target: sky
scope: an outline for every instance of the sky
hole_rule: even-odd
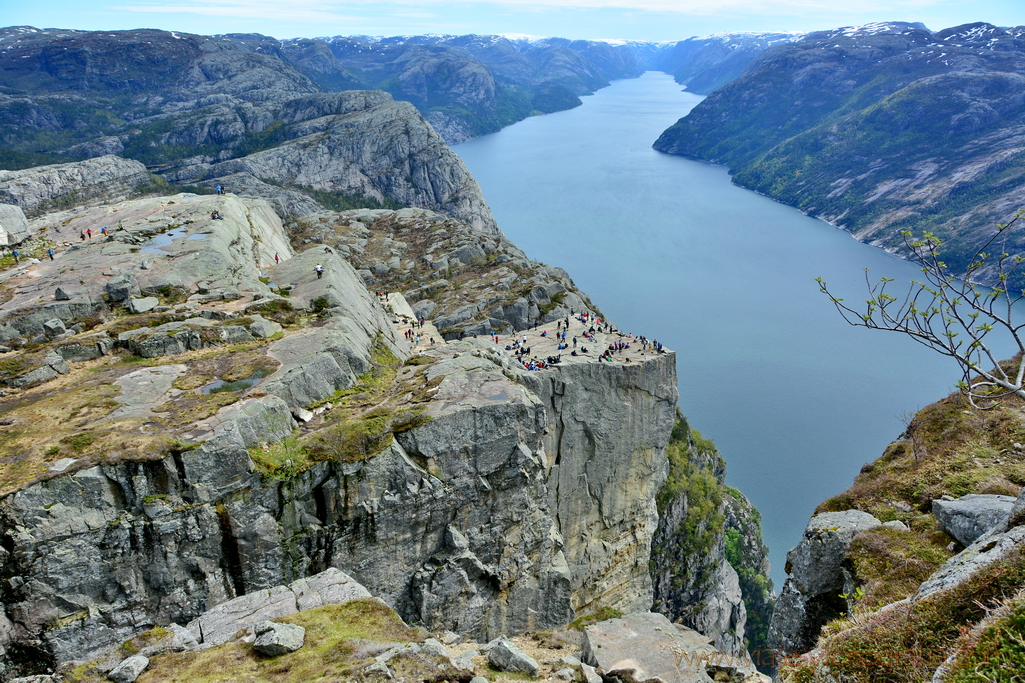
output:
[[[1025,25],[1025,0],[761,0],[482,0],[463,2],[444,0],[239,0],[47,0],[43,2],[0,0],[0,26],[20,25],[91,30],[154,28],[204,34],[255,32],[280,38],[344,35],[467,34],[516,34],[584,39],[675,40],[717,32],[760,31],[813,31],[880,21],[920,21],[933,30],[981,20],[1001,26]]]

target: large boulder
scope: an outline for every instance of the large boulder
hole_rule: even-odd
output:
[[[270,621],[264,621],[257,624],[254,628],[256,636],[253,647],[256,652],[265,656],[274,657],[296,651],[303,646],[305,637],[305,628],[299,625],[284,623],[278,623]]]
[[[964,546],[969,546],[986,533],[998,527],[1005,528],[1016,500],[1009,496],[986,494],[969,494],[954,500],[933,500],[932,505],[932,512],[944,529]]]
[[[105,289],[110,301],[114,303],[122,302],[140,293],[140,289],[138,284],[137,279],[133,273],[121,273],[112,276],[105,286]]]
[[[9,246],[19,244],[32,235],[24,212],[20,207],[10,204],[0,204],[0,246]]]
[[[188,625],[188,629],[199,642],[206,646],[223,644],[233,635],[243,628],[253,627],[262,622],[329,604],[341,604],[353,600],[371,597],[369,591],[342,571],[330,567],[323,572],[290,584],[256,592],[227,601],[209,610]]]
[[[583,661],[604,671],[607,680],[672,683],[710,683],[717,672],[723,672],[731,682],[767,683],[768,678],[758,673],[753,666],[741,659],[714,649],[709,639],[693,630],[671,623],[664,615],[649,612],[632,614],[586,626],[584,634]]]
[[[500,638],[486,646],[486,653],[489,664],[498,671],[522,672],[534,677],[538,676],[539,666],[537,661],[530,657],[508,640],[504,638]]]
[[[130,312],[134,314],[139,314],[147,312],[157,307],[160,303],[159,299],[155,297],[131,298],[127,305]]]
[[[133,683],[149,665],[149,659],[142,655],[134,655],[124,660],[119,664],[108,674],[108,678],[115,683]]]
[[[827,512],[812,517],[801,542],[788,552],[786,566],[787,578],[773,614],[768,636],[769,647],[786,651],[808,651],[813,647],[823,625],[849,609],[843,594],[853,592],[853,582],[845,562],[851,542],[858,533],[880,526],[881,522],[870,514],[855,509],[839,512]]]

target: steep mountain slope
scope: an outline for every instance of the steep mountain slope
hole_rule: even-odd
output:
[[[768,49],[741,78],[716,91],[661,136],[654,146],[664,152],[695,156],[730,165],[736,183],[762,192],[851,231],[857,238],[900,253],[900,230],[934,231],[948,242],[943,256],[953,268],[962,270],[979,239],[1025,203],[1022,132],[1025,128],[1025,28],[1003,29],[980,22],[931,33],[920,25],[896,22],[813,33],[794,44]],[[1025,240],[1012,234],[1006,247],[1010,252],[1025,249]]]

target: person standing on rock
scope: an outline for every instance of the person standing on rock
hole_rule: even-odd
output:
[[[12,254],[16,262],[16,263],[20,263],[20,256],[19,252],[16,250],[12,252]]]
[[[91,239],[91,237],[93,233],[93,232],[90,227],[89,229],[86,230],[86,233],[89,239]]]
[[[85,233],[84,231],[80,231],[80,237],[82,241],[85,241],[86,237]]]
[[[276,253],[274,257],[274,258],[276,265],[279,264],[280,260],[279,254]]]
[[[53,261],[54,259],[55,252],[53,248],[49,248],[47,251],[47,255],[48,255],[50,260]]]
[[[315,270],[317,274],[318,279],[322,278],[323,270],[323,265],[318,263],[315,267]]]

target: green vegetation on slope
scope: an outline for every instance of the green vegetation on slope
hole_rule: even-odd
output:
[[[652,545],[650,566],[657,585],[666,571],[671,575],[671,595],[663,588],[656,587],[656,609],[685,620],[705,607],[701,597],[716,572],[718,548],[723,548],[726,559],[737,572],[748,619],[745,635],[749,651],[754,652],[764,649],[774,601],[771,581],[768,577],[767,551],[761,540],[760,515],[740,492],[725,486],[720,481],[725,465],[713,442],[691,428],[679,411],[667,451],[670,469],[666,483],[655,498],[661,519],[677,514],[682,500],[686,512],[677,522],[675,528],[664,534],[661,526]]]
[[[879,611],[858,617],[839,626],[834,624],[817,645],[823,650],[821,658],[808,658],[788,663],[780,671],[781,683],[807,683],[818,679],[816,674],[828,671],[830,676],[840,675],[848,683],[915,683],[930,680],[937,667],[957,648],[961,633],[985,617],[990,609],[1025,586],[1025,551],[1020,549],[1009,557],[989,565],[963,583],[914,602],[901,602]],[[1005,678],[988,679],[968,677],[973,681],[1014,680]]]
[[[375,599],[362,599],[339,605],[329,605],[280,618],[275,621],[300,625],[306,629],[304,646],[295,652],[270,659],[256,654],[249,643],[231,642],[209,649],[155,657],[147,671],[138,679],[138,683],[205,683],[245,681],[287,682],[300,681],[312,683],[344,680],[353,681],[362,679],[356,669],[374,655],[393,645],[417,640],[415,632],[404,624],[393,610]]]

